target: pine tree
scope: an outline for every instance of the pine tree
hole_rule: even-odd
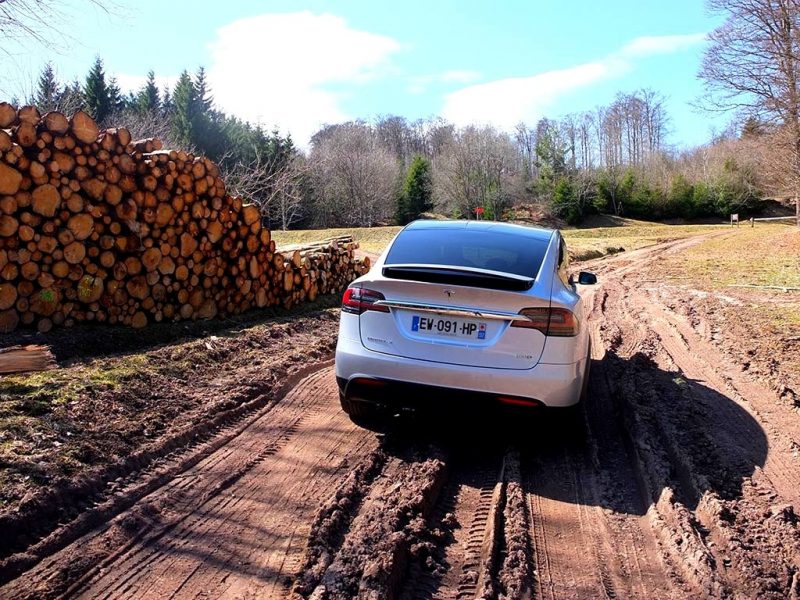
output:
[[[159,95],[159,91],[156,84],[154,70],[149,70],[146,83],[137,95],[135,107],[141,113],[155,113],[159,108],[161,104]]]
[[[555,184],[553,196],[553,208],[556,215],[565,219],[570,224],[577,224],[583,216],[581,207],[573,184],[568,177],[560,177]]]
[[[174,110],[174,105],[173,101],[169,87],[165,85],[161,98],[162,98],[160,107],[162,115],[167,116],[171,116]]]
[[[401,195],[398,200],[397,218],[401,224],[405,224],[418,218],[423,213],[432,209],[433,205],[432,199],[433,187],[430,161],[422,156],[418,155],[413,158],[406,177]]]
[[[208,84],[204,67],[200,66],[196,74],[194,83],[197,97],[200,109],[203,112],[207,112],[211,111],[213,103],[213,99],[210,94],[210,89]]]
[[[97,121],[103,122],[109,114],[111,110],[111,104],[108,87],[106,83],[102,59],[98,56],[92,68],[87,76],[83,91],[84,96],[87,108]]]
[[[196,109],[192,121],[192,145],[214,160],[219,160],[230,148],[225,139],[223,131],[225,127],[224,119],[220,114],[213,110],[213,104],[204,67],[199,67],[193,82],[196,101]]]
[[[191,144],[193,140],[194,123],[198,112],[197,107],[197,99],[195,87],[187,71],[183,70],[174,89],[172,101],[174,106],[172,123],[173,131],[176,140],[180,143],[187,145]]]
[[[108,89],[109,107],[109,114],[112,115],[125,109],[127,103],[126,99],[122,94],[118,84],[116,78],[112,77],[109,82],[107,89]]]
[[[48,62],[43,70],[38,82],[38,86],[34,96],[31,102],[43,112],[54,110],[57,108],[60,95],[61,95],[60,86],[56,80],[52,64]]]

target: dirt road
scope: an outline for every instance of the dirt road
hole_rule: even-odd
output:
[[[682,291],[647,282],[661,257],[698,243],[690,238],[620,255],[592,264],[602,283],[586,297],[593,342],[591,381],[585,416],[585,440],[554,429],[548,419],[509,425],[497,420],[467,419],[456,425],[410,417],[379,433],[355,427],[339,410],[331,364],[324,362],[283,397],[222,433],[226,440],[135,505],[0,588],[2,598],[404,598],[798,598],[800,594],[800,531],[794,507],[800,500],[800,416],[766,385],[748,374],[704,332],[708,324],[672,310]]]

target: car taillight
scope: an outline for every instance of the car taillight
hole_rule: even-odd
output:
[[[533,408],[537,408],[542,406],[542,403],[537,400],[523,398],[504,396],[496,396],[497,401],[503,404],[514,406],[521,406]]]
[[[511,323],[511,327],[518,327],[536,329],[540,331],[546,336],[561,337],[568,337],[577,336],[579,329],[579,324],[577,318],[571,311],[561,308],[528,308],[522,310],[519,314],[526,316],[529,320],[516,320]]]
[[[389,313],[389,307],[373,304],[379,300],[384,300],[385,296],[381,293],[376,291],[363,288],[354,287],[346,289],[342,301],[342,311],[353,314],[360,314],[368,310],[384,312]]]

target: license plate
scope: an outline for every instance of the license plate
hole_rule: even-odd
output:
[[[433,336],[439,336],[466,339],[473,339],[482,340],[486,338],[486,323],[469,320],[444,317],[412,315],[411,330],[416,333]]]

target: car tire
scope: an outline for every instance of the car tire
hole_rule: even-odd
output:
[[[568,445],[581,445],[585,440],[587,436],[587,432],[583,401],[571,406],[554,408],[550,409],[553,425],[553,432],[557,432],[558,439]]]
[[[591,353],[589,348],[587,361],[578,402],[572,406],[554,408],[550,409],[552,418],[555,425],[554,429],[569,446],[581,446],[587,438],[587,427],[585,409],[590,379]]]
[[[588,391],[590,379],[591,363],[591,354],[590,352],[587,361],[586,368],[584,374],[580,396],[579,401],[579,405],[585,404],[588,395]]]
[[[353,422],[359,425],[364,425],[374,422],[378,416],[378,412],[377,407],[370,403],[357,400],[348,399],[341,391],[339,397],[342,409],[350,418]]]

